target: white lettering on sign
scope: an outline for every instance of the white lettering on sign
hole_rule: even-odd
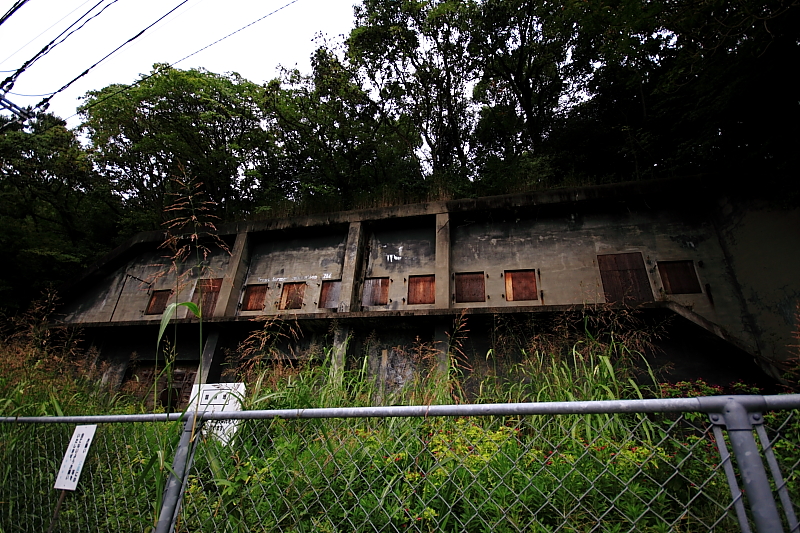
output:
[[[54,485],[55,489],[75,491],[79,478],[92,441],[96,431],[97,425],[79,425],[75,429],[64,457]]]

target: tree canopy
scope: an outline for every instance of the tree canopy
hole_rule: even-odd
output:
[[[162,226],[177,182],[199,183],[216,217],[228,220],[312,210],[338,210],[414,201],[505,193],[540,188],[702,174],[733,191],[760,186],[786,201],[797,202],[799,95],[789,76],[800,60],[800,3],[796,0],[536,0],[364,0],[354,7],[355,27],[343,42],[322,42],[312,56],[312,72],[285,71],[260,85],[233,73],[222,74],[157,65],[131,85],[113,85],[88,93],[81,109],[85,145],[54,116],[40,115],[23,129],[3,119],[0,135],[0,202],[4,244],[16,260],[0,274],[0,291],[15,292],[22,282],[35,287],[34,278],[58,280],[128,234]]]

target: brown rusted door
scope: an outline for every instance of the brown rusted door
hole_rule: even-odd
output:
[[[150,315],[157,315],[163,313],[173,292],[170,290],[155,290],[152,294],[147,308],[145,314]]]
[[[341,283],[340,279],[335,281],[323,281],[322,286],[320,299],[318,307],[322,309],[334,309],[338,307],[340,297]]]
[[[538,300],[535,270],[518,270],[516,271],[505,271],[506,300],[511,301]]]
[[[435,303],[435,275],[419,275],[417,276],[409,276],[408,281],[408,304],[431,304]]]
[[[304,293],[306,285],[305,281],[296,283],[284,283],[282,291],[280,306],[280,310],[297,309],[301,309],[303,304]]]
[[[388,302],[389,278],[367,278],[364,282],[362,302],[362,305],[366,307],[371,306],[386,305]]]
[[[615,302],[636,303],[653,301],[653,297],[646,268],[640,252],[629,253],[598,255],[598,261],[606,302]]]
[[[242,311],[259,311],[263,310],[266,294],[268,289],[268,285],[264,284],[258,285],[250,285],[246,286],[242,302]]]
[[[457,303],[481,302],[485,301],[485,280],[483,271],[474,273],[461,273],[455,274],[455,299]]]
[[[657,264],[664,288],[665,294],[693,294],[702,292],[692,260],[685,260],[683,261],[659,261]]]
[[[202,279],[198,280],[193,296],[192,301],[201,308],[202,318],[209,318],[213,316],[219,293],[221,288],[222,278],[217,278],[213,279]]]

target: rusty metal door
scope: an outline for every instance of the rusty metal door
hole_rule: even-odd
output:
[[[155,290],[152,294],[145,313],[147,315],[158,315],[163,313],[172,294],[172,290]]]
[[[475,273],[461,273],[455,274],[455,299],[456,303],[485,302],[485,283],[484,272],[477,272]]]
[[[367,278],[364,282],[362,302],[362,305],[366,307],[370,306],[385,305],[388,303],[389,278]]]
[[[640,252],[598,255],[598,261],[606,302],[614,302],[637,303],[653,301],[653,295],[645,265]]]
[[[340,300],[341,280],[334,281],[323,281],[322,284],[320,299],[318,307],[322,309],[333,309],[337,308]]]
[[[258,285],[250,285],[246,286],[242,302],[241,311],[259,311],[263,310],[266,294],[268,289],[268,285],[264,284]]]
[[[280,307],[281,310],[296,309],[302,309],[304,295],[306,284],[305,282],[298,282],[296,283],[284,283],[281,296]]]
[[[689,260],[683,260],[681,261],[659,261],[657,264],[664,288],[665,294],[694,294],[702,292],[693,261]]]
[[[202,317],[207,318],[213,316],[219,293],[221,288],[222,278],[216,278],[212,279],[201,279],[197,281],[196,287],[193,295],[192,302],[199,306],[201,310]]]
[[[519,270],[515,271],[505,271],[505,279],[506,301],[514,301],[538,300],[537,286],[536,281],[536,274],[535,270]]]
[[[431,304],[435,303],[435,275],[418,275],[416,276],[409,276],[408,281],[408,304]]]

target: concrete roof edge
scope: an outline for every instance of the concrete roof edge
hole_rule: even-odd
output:
[[[284,230],[317,226],[326,226],[373,220],[435,215],[441,213],[499,209],[537,205],[549,205],[641,196],[659,195],[687,190],[689,183],[694,193],[703,190],[703,176],[684,176],[641,181],[635,181],[579,187],[549,189],[540,191],[432,202],[356,210],[254,221],[243,221],[220,224],[218,228],[218,235],[228,235],[243,232],[254,232]]]

